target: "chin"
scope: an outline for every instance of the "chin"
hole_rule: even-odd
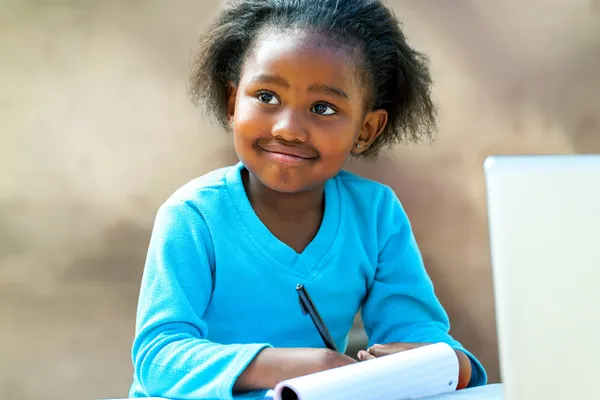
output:
[[[253,174],[263,185],[269,189],[280,193],[291,194],[295,194],[304,192],[308,191],[312,189],[311,185],[308,185],[302,182],[298,182],[293,179],[287,179],[280,177],[281,178],[270,176],[266,174]]]
[[[290,194],[302,193],[311,190],[316,186],[313,181],[312,177],[300,170],[296,168],[283,165],[271,164],[273,163],[265,164],[259,163],[259,165],[248,164],[244,163],[247,170],[263,185],[270,190],[281,193]]]

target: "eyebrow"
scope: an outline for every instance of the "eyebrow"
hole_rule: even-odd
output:
[[[309,91],[316,92],[321,92],[328,93],[335,96],[343,99],[348,100],[350,99],[349,95],[344,91],[341,89],[334,86],[318,84],[316,85],[312,85],[309,87]]]
[[[346,100],[350,100],[350,96],[343,90],[337,87],[329,85],[319,84],[316,84],[309,86],[309,91],[316,92],[327,93]],[[286,88],[290,87],[289,83],[282,77],[278,75],[261,74],[256,76],[251,79],[251,83],[269,83],[277,85]]]
[[[256,76],[255,76],[251,79],[251,83],[271,83],[285,88],[289,88],[289,83],[282,77],[278,75],[273,75],[261,74]]]

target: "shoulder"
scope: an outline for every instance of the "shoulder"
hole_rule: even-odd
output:
[[[213,209],[222,209],[221,204],[224,200],[225,192],[227,189],[227,177],[237,166],[227,166],[207,173],[197,177],[187,182],[173,192],[161,205],[160,209],[183,213],[193,211],[202,215],[206,211]]]
[[[221,191],[227,186],[226,177],[230,170],[236,167],[233,166],[229,166],[212,171],[191,180],[186,183],[173,192],[173,193],[167,200],[167,202],[173,201],[178,202],[185,202],[196,199],[205,195]]]
[[[341,195],[346,201],[351,199],[365,204],[369,204],[372,209],[385,209],[392,206],[396,207],[401,206],[400,202],[393,189],[389,186],[380,182],[363,177],[355,173],[343,170],[336,177],[340,189]]]
[[[350,218],[358,219],[362,225],[366,227],[371,226],[377,231],[378,236],[392,234],[403,230],[410,227],[410,222],[402,204],[395,192],[390,186],[358,175],[347,171],[342,171],[337,177],[341,200],[347,210],[346,215]]]

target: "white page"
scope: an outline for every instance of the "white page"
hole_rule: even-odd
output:
[[[274,400],[287,400],[285,393],[291,394],[290,399],[307,400],[345,400],[350,399],[373,400],[392,400],[415,399],[455,391],[458,383],[459,364],[455,351],[446,343],[437,343],[375,359],[295,378],[279,383],[275,388]]]

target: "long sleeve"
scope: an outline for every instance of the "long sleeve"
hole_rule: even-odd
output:
[[[202,317],[211,297],[213,285],[214,257],[210,233],[200,213],[191,204],[176,200],[170,200],[159,209],[153,230],[142,280],[137,312],[136,333],[132,349],[134,376],[139,390],[143,395],[182,399],[231,399],[233,386],[237,378],[252,360],[267,344],[218,344],[207,340],[207,327]]]
[[[425,269],[424,264],[407,216],[395,194],[388,188],[383,200],[384,211],[380,213],[378,240],[380,244],[376,272],[363,305],[361,314],[370,345],[378,343],[383,344],[393,342],[444,342],[468,355],[473,367],[473,374],[469,386],[477,386],[485,384],[487,380],[486,372],[478,360],[449,334],[450,327],[449,318],[436,296],[432,282]]]

